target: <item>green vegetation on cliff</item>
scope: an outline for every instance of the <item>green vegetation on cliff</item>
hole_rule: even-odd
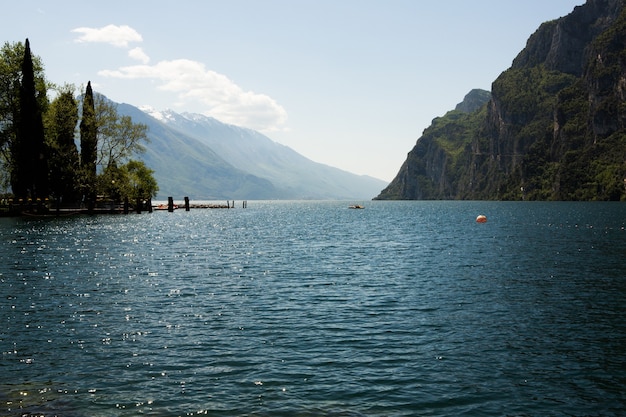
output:
[[[626,38],[626,14],[622,0],[588,0],[587,4],[578,7],[568,16],[545,24],[532,36],[511,67],[493,81],[491,97],[483,95],[483,105],[478,109],[455,110],[434,121],[417,142],[396,177],[376,199],[453,199],[552,200],[626,200]],[[463,101],[475,100],[476,93]]]

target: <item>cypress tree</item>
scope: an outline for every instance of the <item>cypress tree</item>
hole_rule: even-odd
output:
[[[18,197],[46,198],[49,192],[47,152],[46,148],[42,114],[37,98],[32,58],[28,39],[26,39],[24,57],[22,64],[22,81],[20,87],[19,115],[16,132],[16,142],[13,148],[13,167],[11,181],[14,194]]]
[[[84,194],[89,207],[92,208],[95,203],[96,193],[96,174],[97,152],[97,130],[94,101],[93,93],[90,80],[87,85],[85,94],[83,100],[83,108],[82,117],[80,125],[81,166],[84,178],[85,189]]]

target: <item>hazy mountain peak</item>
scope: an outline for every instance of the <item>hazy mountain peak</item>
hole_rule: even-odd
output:
[[[219,122],[215,118],[201,114],[197,113],[184,112],[180,114],[187,119],[193,121],[205,121],[209,120]]]
[[[176,120],[178,114],[171,110],[163,110],[163,111],[155,109],[155,108],[148,105],[138,106],[141,111],[158,120],[165,123]]]

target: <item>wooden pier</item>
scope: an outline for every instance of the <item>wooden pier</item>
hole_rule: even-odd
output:
[[[230,209],[235,208],[235,201],[231,200],[221,203],[202,202],[198,203],[191,203],[188,197],[184,197],[184,202],[180,204],[175,203],[172,197],[168,197],[168,203],[153,205],[151,200],[139,200],[132,203],[127,200],[120,202],[115,202],[108,200],[98,200],[95,204],[90,207],[80,204],[75,206],[60,206],[58,202],[45,200],[46,201],[27,201],[8,199],[0,199],[0,217],[17,217],[21,216],[34,217],[60,217],[78,215],[119,214],[139,213],[146,212],[150,213],[154,210],[167,211],[172,212],[180,208],[184,208],[186,212],[195,209]],[[247,208],[247,201],[243,200],[241,204],[241,208]]]
[[[184,208],[186,212],[192,209],[228,209],[235,208],[235,201],[233,200],[226,201],[226,204],[218,203],[191,203],[188,197],[184,197],[184,201],[183,204],[175,204],[173,197],[168,197],[168,201],[167,204],[160,204],[152,206],[153,210],[158,210],[172,212],[177,209]],[[247,201],[243,200],[242,203],[242,208],[247,208]]]

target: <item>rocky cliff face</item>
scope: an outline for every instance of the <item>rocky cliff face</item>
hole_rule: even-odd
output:
[[[592,40],[609,27],[619,15],[624,0],[589,0],[585,5],[576,7],[573,12],[563,18],[542,24],[538,30],[530,37],[524,50],[522,50],[514,60],[512,66],[514,68],[534,67],[543,64],[547,70],[563,72],[577,76],[581,76],[584,69],[587,49]]]
[[[434,119],[430,127],[425,130],[422,137],[418,140],[415,146],[408,154],[407,158],[396,177],[376,199],[457,199],[459,184],[456,173],[469,164],[468,156],[474,152],[469,148],[473,138],[473,128],[479,119],[478,115],[485,115],[481,110],[491,98],[491,94],[487,91],[476,89],[466,95],[463,101],[457,105],[455,110],[450,112],[443,117]]]
[[[514,199],[605,200],[626,199],[626,104],[626,17],[623,0],[588,0],[585,5],[576,7],[568,16],[543,24],[529,39],[525,48],[514,60],[512,66],[494,81],[490,97],[483,94],[480,106],[464,107],[463,103],[443,117],[435,119],[411,151],[396,177],[376,199]]]

